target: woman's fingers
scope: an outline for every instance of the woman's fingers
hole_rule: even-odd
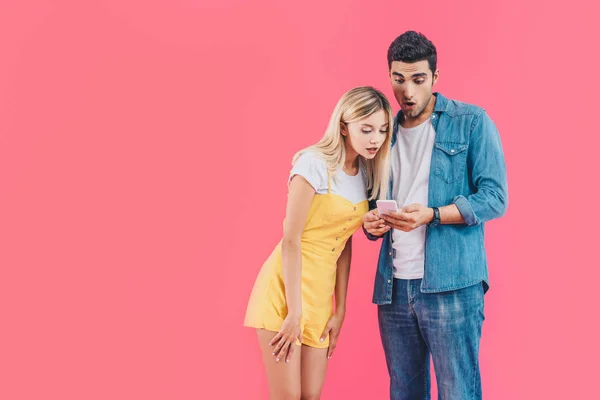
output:
[[[297,346],[296,346],[294,342],[291,342],[289,346],[289,348],[285,361],[287,364],[291,360]]]
[[[287,354],[289,347],[289,343],[286,339],[284,342],[283,340],[283,344],[279,350],[275,355],[276,359],[276,363],[285,358],[284,357],[288,355]]]
[[[280,333],[279,331],[271,340],[269,343],[270,346],[272,346],[276,343],[278,342],[282,335],[281,331]]]
[[[320,338],[320,342],[324,342],[324,341],[327,337],[328,336],[331,329],[332,328],[328,325],[327,325]]]

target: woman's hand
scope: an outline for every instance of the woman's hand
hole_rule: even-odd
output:
[[[372,235],[380,237],[384,235],[388,231],[392,228],[384,223],[387,222],[382,218],[377,209],[375,209],[370,211],[363,215],[362,220],[365,230]]]
[[[336,347],[338,338],[341,330],[342,325],[344,321],[344,316],[340,315],[334,314],[329,320],[321,337],[320,340],[322,343],[329,334],[329,346],[327,356],[329,360],[331,358]]]
[[[285,358],[286,363],[290,361],[297,346],[295,344],[296,339],[301,340],[302,336],[301,329],[301,318],[288,315],[284,320],[282,326],[277,334],[269,343],[270,346],[275,346],[272,354],[276,359],[277,362]]]

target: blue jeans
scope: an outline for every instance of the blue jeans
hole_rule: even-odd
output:
[[[420,293],[421,279],[407,280],[394,279],[392,304],[378,305],[378,312],[380,331],[390,378],[390,400],[413,400],[430,399],[430,354],[433,359],[438,389],[438,398],[442,400],[482,399],[481,382],[478,358],[482,324],[484,319],[484,291],[481,283],[457,290],[437,293]]]

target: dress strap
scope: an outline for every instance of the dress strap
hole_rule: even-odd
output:
[[[331,194],[331,175],[329,170],[327,167],[328,183],[328,194]]]

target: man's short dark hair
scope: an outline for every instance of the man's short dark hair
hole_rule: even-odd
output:
[[[398,61],[410,63],[427,60],[430,68],[434,72],[436,71],[437,61],[437,54],[436,49],[432,42],[426,38],[423,34],[412,31],[407,31],[395,39],[390,46],[388,50],[388,68],[391,68],[392,61]]]

